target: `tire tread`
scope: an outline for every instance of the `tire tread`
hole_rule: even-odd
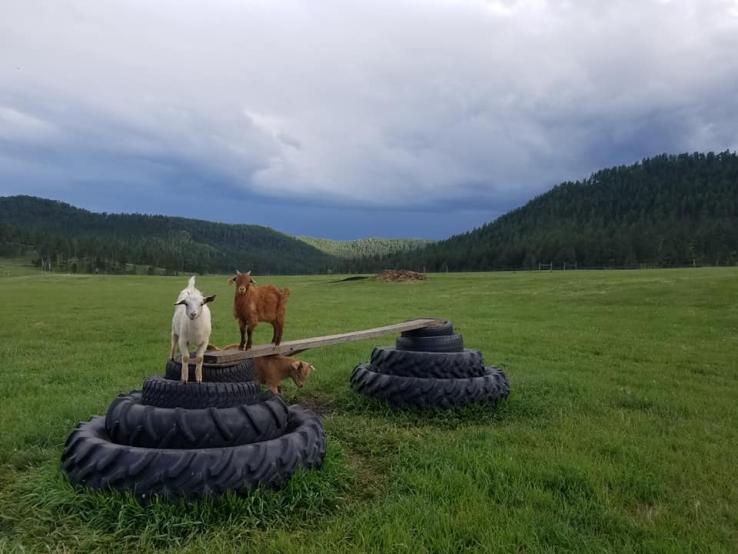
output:
[[[261,402],[226,408],[211,407],[202,409],[161,408],[143,404],[141,392],[133,392],[127,395],[121,395],[110,404],[105,420],[106,433],[114,443],[150,448],[190,449],[223,447],[265,441],[281,436],[286,428],[288,420],[288,408],[280,397],[265,392]]]
[[[360,364],[353,370],[350,380],[352,387],[356,392],[384,400],[396,407],[405,408],[451,408],[479,402],[496,402],[507,397],[509,393],[509,386],[503,371],[493,366],[488,366],[485,375],[476,377],[457,379],[446,379],[407,377],[377,373],[370,364]]]
[[[140,499],[147,499],[153,495],[168,498],[214,496],[229,490],[245,493],[260,485],[277,486],[283,484],[297,468],[314,468],[320,466],[325,454],[325,433],[317,415],[299,406],[291,406],[289,410],[287,433],[278,438],[245,445],[191,450],[153,449],[113,443],[107,435],[103,417],[95,417],[79,426],[72,434],[73,438],[63,452],[61,463],[71,482],[98,490],[110,488],[132,492]],[[107,460],[105,465],[98,469],[99,459]]]

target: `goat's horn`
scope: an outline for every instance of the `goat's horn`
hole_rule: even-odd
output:
[[[236,274],[239,275],[242,273],[237,269],[236,270]]]

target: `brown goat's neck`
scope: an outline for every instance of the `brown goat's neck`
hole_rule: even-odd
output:
[[[257,291],[253,290],[253,286],[248,286],[245,292],[241,293],[236,289],[234,299],[234,310],[236,305],[242,305],[251,301],[253,294]]]

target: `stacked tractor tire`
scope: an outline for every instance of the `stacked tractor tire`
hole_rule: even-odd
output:
[[[325,434],[318,416],[297,405],[287,406],[280,397],[261,390],[259,384],[253,381],[252,364],[250,360],[226,367],[203,366],[203,383],[194,383],[194,365],[190,366],[189,384],[180,383],[180,363],[169,360],[164,377],[153,377],[145,380],[142,390],[120,395],[110,404],[105,417],[98,416],[78,425],[66,442],[62,457],[62,467],[72,482],[95,489],[114,489],[132,492],[141,499],[156,496],[174,498],[218,495],[228,490],[244,493],[258,486],[276,487],[286,482],[297,469],[319,467],[325,455]]]
[[[452,324],[446,320],[436,325],[402,333],[397,339],[395,347],[380,347],[373,350],[369,363],[358,364],[350,378],[352,388],[359,393],[386,401],[393,406],[401,408],[452,408],[474,403],[494,403],[508,396],[509,388],[507,379],[503,371],[493,366],[485,366],[482,354],[477,350],[465,349],[462,336],[454,333]]]

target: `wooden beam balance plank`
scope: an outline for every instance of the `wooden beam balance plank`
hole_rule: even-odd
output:
[[[216,350],[206,351],[204,355],[204,362],[210,364],[219,364],[223,365],[236,363],[246,359],[277,354],[288,355],[297,353],[308,349],[337,344],[368,339],[428,327],[438,324],[443,320],[429,318],[422,318],[385,326],[369,329],[338,334],[283,342],[278,346],[268,344],[254,346],[247,351],[236,349]]]

